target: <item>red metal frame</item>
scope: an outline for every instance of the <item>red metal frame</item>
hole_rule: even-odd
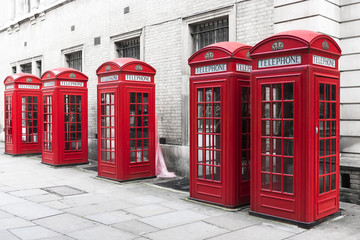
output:
[[[190,198],[229,207],[234,207],[249,203],[250,187],[250,106],[249,85],[251,61],[248,57],[250,46],[235,42],[222,42],[210,45],[193,54],[189,59],[189,64],[191,68],[190,87]]]
[[[68,68],[57,68],[45,72],[42,76],[43,87],[42,90],[43,97],[42,102],[44,125],[44,134],[42,148],[42,163],[58,166],[65,165],[83,164],[88,163],[88,94],[87,85],[88,77],[82,73],[74,69]]]
[[[251,212],[255,214],[266,215],[289,220],[305,226],[311,226],[321,219],[339,211],[339,155],[340,149],[339,120],[339,87],[340,74],[338,70],[338,60],[342,51],[333,39],[325,35],[309,31],[300,30],[280,33],[266,39],[256,45],[250,52],[253,62],[253,71],[251,75],[252,132],[251,149],[252,168],[251,172]]]
[[[102,177],[122,181],[151,177],[155,177],[155,90],[154,77],[156,70],[147,63],[131,58],[119,58],[104,63],[97,69],[98,81],[98,156],[98,175]]]
[[[5,153],[15,155],[38,153],[41,153],[41,131],[42,127],[41,120],[41,110],[40,106],[41,96],[41,82],[39,78],[31,74],[19,73],[8,76],[4,81],[5,89],[4,93],[5,113]]]

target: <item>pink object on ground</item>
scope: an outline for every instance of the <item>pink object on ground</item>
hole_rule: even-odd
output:
[[[176,177],[175,173],[171,172],[168,172],[164,159],[161,148],[159,143],[158,132],[158,116],[159,115],[155,114],[155,168],[157,177],[166,178],[171,178]]]

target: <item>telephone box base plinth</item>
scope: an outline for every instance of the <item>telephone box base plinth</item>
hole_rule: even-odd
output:
[[[151,176],[147,177],[137,178],[122,180],[118,179],[110,178],[98,175],[97,177],[103,179],[109,180],[117,182],[129,182],[131,181],[142,180],[156,178],[156,176]]]
[[[245,206],[249,206],[249,201],[248,201],[245,203],[237,205],[234,206],[221,204],[204,200],[194,198],[190,197],[189,197],[185,199],[193,202],[202,203],[208,205],[224,208],[230,210],[237,211],[241,208]]]
[[[281,222],[292,224],[305,229],[309,229],[322,223],[330,219],[332,219],[341,215],[341,211],[339,211],[330,215],[315,221],[311,222],[303,222],[292,220],[287,219],[270,215],[254,212],[250,210],[249,209],[249,214],[254,216],[261,217],[266,219],[275,220]]]
[[[43,162],[40,163],[54,167],[63,167],[70,166],[81,165],[85,165],[90,163],[88,162],[72,163],[70,164],[54,164]]]
[[[30,156],[34,156],[38,155],[41,156],[41,153],[28,153],[16,154],[8,153],[4,152],[5,156],[6,155],[17,157],[20,156],[18,157],[23,156],[28,156],[26,155]]]

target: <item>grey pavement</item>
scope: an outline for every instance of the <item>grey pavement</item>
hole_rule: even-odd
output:
[[[14,239],[33,240],[37,239],[48,240],[77,240],[158,239],[171,240],[224,239],[228,240],[235,239],[318,239],[360,239],[360,205],[341,203],[342,215],[321,224],[309,230],[304,229],[288,224],[248,215],[249,206],[242,208],[238,211],[230,211],[220,208],[186,200],[188,193],[158,187],[154,183],[165,180],[157,179],[152,179],[122,183],[98,178],[96,172],[86,170],[79,166],[56,168],[42,164],[39,156],[25,156],[15,157],[3,154],[4,150],[2,142],[0,145],[0,240],[10,240]]]

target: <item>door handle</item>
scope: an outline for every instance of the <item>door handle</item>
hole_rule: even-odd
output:
[[[318,127],[316,127],[316,134],[318,134]]]

